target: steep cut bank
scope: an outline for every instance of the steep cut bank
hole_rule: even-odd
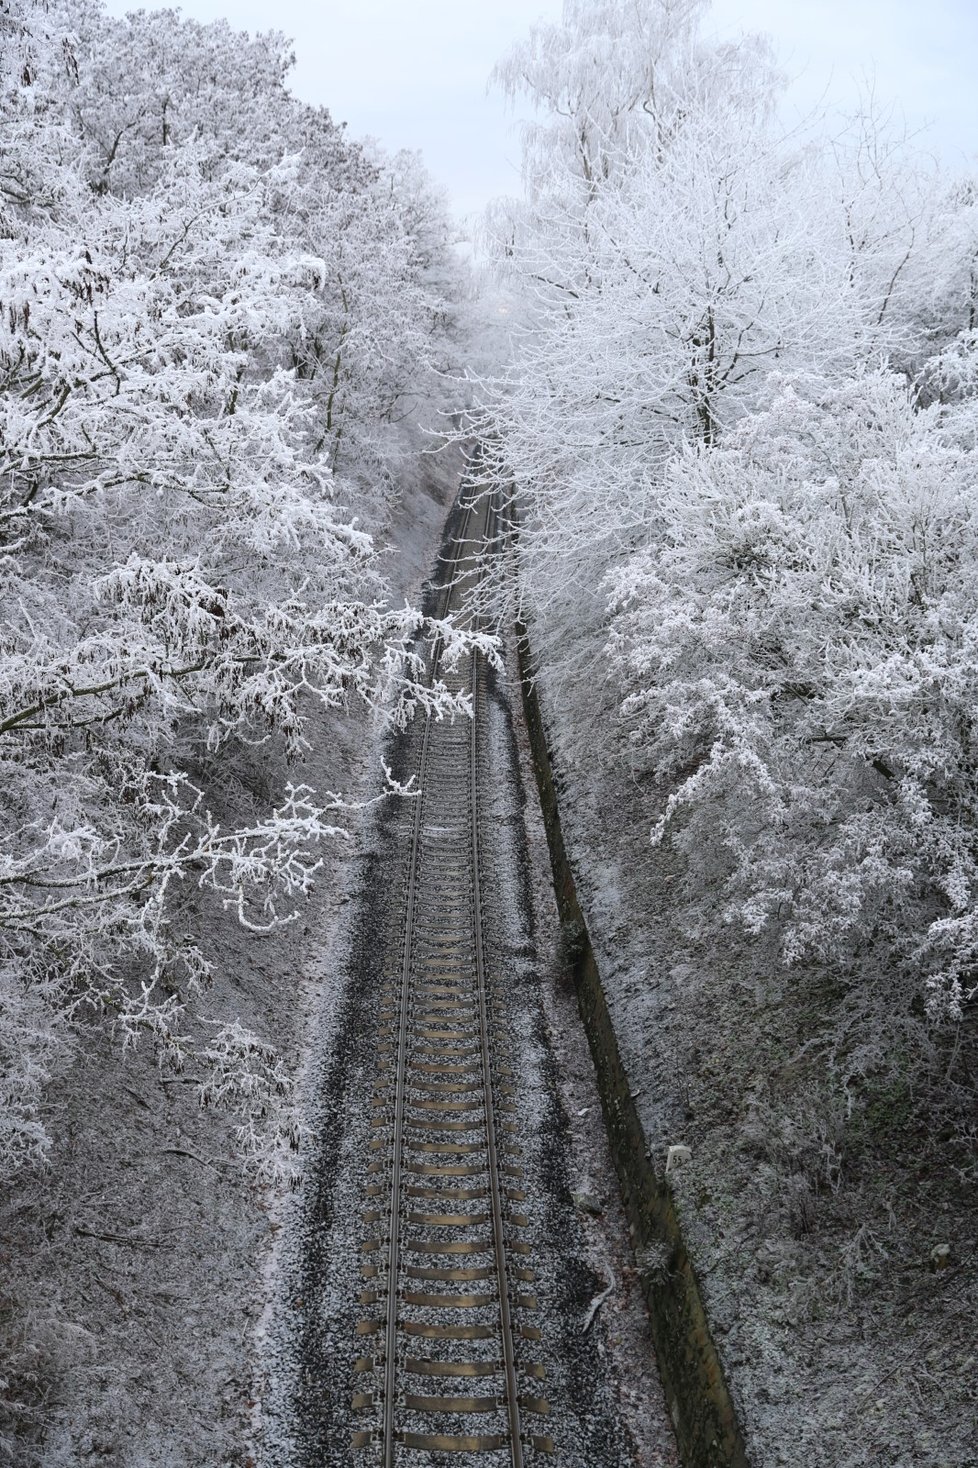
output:
[[[573,973],[580,1012],[591,1049],[608,1136],[637,1257],[642,1263],[641,1277],[656,1347],[659,1368],[684,1464],[692,1468],[747,1468],[748,1460],[733,1405],[711,1335],[696,1274],[687,1249],[668,1183],[657,1177],[615,1031],[563,837],[557,791],[525,626],[517,628],[523,707],[532,751],[534,771],[546,830],[567,961]]]
[[[941,1127],[934,1097],[910,1084],[867,1082],[848,1112],[842,1086],[826,1065],[825,1027],[836,996],[818,970],[785,973],[770,945],[729,936],[722,945],[683,926],[683,855],[649,843],[648,791],[632,778],[627,747],[617,734],[614,693],[599,676],[589,684],[586,739],[542,669],[530,697],[546,805],[560,814],[557,884],[602,1080],[612,1136],[642,1246],[657,1335],[664,1309],[684,1343],[685,1357],[661,1342],[663,1378],[697,1383],[678,1434],[691,1463],[744,1462],[763,1468],[973,1468],[978,1417],[975,1371],[976,1284],[972,1178],[955,1143],[954,1117]],[[714,1399],[708,1413],[722,1413],[717,1446],[736,1457],[710,1459],[712,1427],[693,1426],[703,1404],[725,1380],[732,1417]],[[958,1077],[972,1066],[973,1028],[965,1027],[954,1060]],[[689,1147],[692,1157],[665,1182],[666,1149],[675,1143]],[[674,1295],[695,1281],[698,1287],[686,1314]]]

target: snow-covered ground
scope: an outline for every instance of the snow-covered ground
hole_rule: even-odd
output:
[[[631,779],[627,748],[615,744],[613,693],[595,676],[586,719],[568,717],[566,702],[541,693],[558,782],[563,830],[621,1050],[653,1157],[661,1174],[668,1145],[686,1144],[693,1159],[671,1177],[682,1223],[754,1468],[972,1468],[978,1461],[978,1385],[974,1172],[958,1145],[925,1122],[927,1099],[894,1086],[882,1091],[855,1125],[848,1125],[843,1100],[829,1079],[817,1039],[825,1019],[824,979],[802,971],[787,975],[762,944],[689,938],[680,925],[684,869],[674,849],[649,844],[649,791]]]
[[[581,1020],[558,913],[546,833],[532,773],[532,754],[521,701],[514,696],[520,673],[512,642],[507,649],[506,676],[513,733],[519,751],[534,924],[541,974],[541,1001],[554,1062],[552,1077],[566,1121],[564,1143],[571,1186],[579,1204],[584,1253],[593,1272],[611,1288],[595,1319],[605,1349],[617,1359],[618,1406],[634,1446],[636,1468],[673,1468],[679,1460],[652,1348],[650,1326],[641,1292],[632,1243],[619,1196],[618,1182],[608,1144],[587,1036]]]

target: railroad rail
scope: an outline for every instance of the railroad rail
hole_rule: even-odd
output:
[[[426,717],[420,732],[415,801],[407,808],[402,883],[400,952],[391,954],[382,983],[363,1213],[361,1314],[355,1326],[363,1353],[355,1363],[353,1446],[359,1461],[384,1465],[441,1461],[441,1454],[490,1453],[496,1462],[521,1468],[529,1454],[553,1452],[553,1441],[541,1429],[551,1409],[541,1386],[546,1374],[533,1343],[541,1341],[532,1254],[516,1122],[518,1096],[486,954],[487,903],[480,860],[480,770],[486,693],[484,657],[474,652],[453,669],[444,669],[437,643],[429,666],[451,689],[470,692],[474,718],[451,723]],[[459,608],[458,580],[472,571],[475,554],[494,532],[494,509],[484,501],[465,506],[448,578],[446,610]]]

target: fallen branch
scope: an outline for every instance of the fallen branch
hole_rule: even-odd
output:
[[[92,1275],[90,1278],[113,1297],[121,1310],[127,1314],[129,1308],[129,1304],[125,1296],[115,1288],[97,1275]]]
[[[600,1308],[616,1287],[616,1278],[610,1265],[606,1264],[605,1267],[607,1272],[608,1282],[605,1289],[592,1299],[582,1329],[582,1334],[586,1334],[589,1330],[595,1319]]]
[[[110,1232],[102,1232],[90,1230],[79,1225],[74,1225],[74,1233],[79,1236],[96,1240],[135,1247],[154,1248],[165,1247],[160,1240],[123,1235]]]
[[[202,1165],[206,1166],[218,1171],[227,1164],[222,1164],[203,1157],[187,1149],[176,1148],[170,1148],[161,1149],[161,1155],[174,1155],[188,1158],[197,1162]]]

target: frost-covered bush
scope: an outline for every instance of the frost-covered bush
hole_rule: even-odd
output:
[[[687,854],[696,904],[707,923],[737,923],[751,933],[774,927],[786,962],[812,957],[828,962],[854,984],[872,982],[898,1008],[919,997],[932,1012],[958,1016],[974,991],[978,954],[976,831],[978,827],[978,517],[974,454],[948,436],[937,407],[920,411],[904,381],[880,369],[839,385],[800,378],[774,381],[769,406],[745,419],[718,447],[689,449],[671,461],[660,482],[651,541],[615,574],[612,653],[631,739],[670,794],[653,834],[674,839]]]
[[[266,742],[292,756],[304,748],[309,714],[363,700],[404,718],[421,699],[444,711],[454,704],[441,686],[425,693],[411,647],[422,621],[414,611],[387,609],[375,546],[357,516],[377,525],[405,439],[393,420],[430,390],[449,344],[454,284],[445,272],[447,224],[415,161],[369,158],[328,117],[289,98],[285,46],[179,20],[174,11],[111,21],[98,6],[10,0],[1,11],[0,117],[7,145],[0,185],[0,878],[0,1175],[45,1152],[37,1100],[74,1017],[99,1012],[126,1041],[151,1032],[162,1056],[180,1065],[188,1052],[184,1021],[215,957],[172,922],[174,894],[191,886],[210,890],[248,926],[263,930],[290,919],[344,825],[342,798],[279,781],[277,796],[242,827],[224,827],[191,775],[205,756]],[[226,1050],[225,1079],[253,1042]]]

